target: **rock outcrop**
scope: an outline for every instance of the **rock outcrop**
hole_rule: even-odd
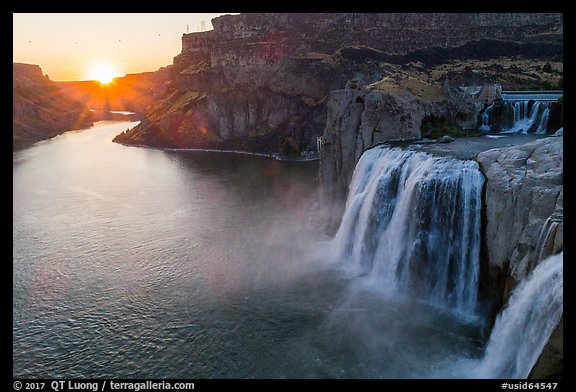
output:
[[[493,149],[478,154],[477,160],[486,177],[485,192],[485,249],[489,268],[496,274],[491,280],[503,284],[502,291],[505,299],[518,281],[522,280],[542,259],[563,249],[563,137],[550,137],[512,147]]]
[[[563,316],[560,321],[552,333],[548,342],[544,348],[538,360],[532,369],[529,378],[534,379],[563,379]]]
[[[337,209],[330,215],[340,216],[341,203],[345,198],[356,164],[365,150],[382,141],[419,139],[421,137],[420,128],[423,119],[431,110],[431,105],[419,100],[412,95],[403,95],[375,90],[344,89],[334,91],[329,98],[327,105],[327,123],[321,140],[320,157],[320,179],[323,203],[328,207]]]
[[[310,50],[332,52],[344,46],[362,45],[392,53],[403,53],[433,46],[454,47],[463,45],[467,42],[484,38],[518,42],[557,42],[555,35],[562,34],[563,14],[497,13],[279,13],[263,14],[226,15],[213,19],[212,23],[217,34],[228,39],[247,39],[264,36],[278,32],[289,32],[283,41],[295,45],[294,50],[307,46]],[[292,41],[290,37],[298,37]]]
[[[468,56],[483,58],[509,54],[511,50],[526,56],[544,50],[551,56],[562,56],[562,14],[367,14],[331,13],[263,14],[224,15],[212,20],[214,30],[182,35],[182,50],[170,68],[171,84],[157,106],[147,111],[140,125],[114,139],[124,144],[141,144],[163,147],[240,149],[300,156],[316,150],[316,139],[325,129],[326,103],[331,91],[343,88],[350,79],[361,80],[360,87],[376,82],[391,75],[386,64],[435,63]]]
[[[481,271],[481,292],[484,298],[492,298],[492,316],[496,313],[506,302],[515,286],[544,259],[563,250],[563,137],[551,137],[512,147],[494,149],[480,153],[477,158],[486,177],[485,192],[483,253]],[[563,357],[563,322],[561,321],[543,351],[531,374],[532,378],[557,377],[562,375]]]
[[[68,130],[86,127],[92,124],[92,118],[89,110],[80,103],[66,96],[61,92],[56,84],[43,74],[41,68],[37,65],[18,63],[13,63],[13,150],[25,148],[38,141],[50,138]]]
[[[445,87],[435,95],[433,100],[418,96],[409,91],[394,88],[392,93],[390,87],[378,83],[362,88],[350,88],[332,91],[327,103],[327,119],[320,145],[320,171],[319,176],[323,203],[331,211],[326,224],[329,230],[337,226],[342,212],[343,205],[356,164],[365,150],[381,142],[414,140],[423,137],[421,130],[423,122],[430,117],[441,118],[468,128],[473,123],[482,106],[471,101],[470,97]]]

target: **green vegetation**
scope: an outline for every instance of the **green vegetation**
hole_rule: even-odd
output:
[[[563,90],[563,72],[553,69],[550,61],[547,61],[541,69],[542,74],[537,73],[535,79],[523,86],[518,87],[509,89],[513,90],[521,91],[536,90]],[[548,74],[550,75],[543,75]]]
[[[439,118],[434,116],[430,116],[425,118],[421,126],[421,132],[423,137],[437,138],[446,135],[456,138],[467,137],[475,137],[481,135],[481,132],[474,130],[462,130],[458,125],[443,118]]]
[[[547,61],[543,67],[542,70],[542,72],[548,73],[552,73],[553,70],[550,61]]]
[[[562,90],[563,88],[563,78],[560,78],[557,83],[554,83],[550,81],[546,80],[541,81],[539,84],[532,84],[516,88],[511,90],[522,91],[545,90]]]

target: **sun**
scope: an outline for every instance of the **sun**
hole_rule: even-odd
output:
[[[96,65],[92,65],[88,71],[88,79],[92,80],[96,80],[103,84],[109,84],[112,80],[120,75],[118,71],[110,65],[106,64],[100,64]]]

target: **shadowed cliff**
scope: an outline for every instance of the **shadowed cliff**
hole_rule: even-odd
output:
[[[48,77],[43,75],[39,66],[19,63],[13,63],[13,150],[24,148],[38,141],[50,138],[71,129],[79,129],[91,125],[93,120],[87,107],[62,93],[55,82],[51,81]]]
[[[457,70],[455,65],[432,74],[432,68],[451,61],[460,62],[464,59],[486,60],[508,55],[530,58],[544,57],[561,59],[562,55],[562,14],[337,14],[333,13],[269,14],[224,15],[212,20],[214,30],[183,35],[181,52],[170,67],[170,84],[155,106],[146,110],[140,125],[116,138],[119,143],[176,148],[208,148],[233,149],[273,153],[289,156],[315,156],[318,137],[324,132],[328,94],[355,79],[358,88],[395,77],[410,63],[412,78],[428,84],[439,92],[449,71],[455,80],[464,70]],[[434,99],[450,102],[450,97],[440,94]]]

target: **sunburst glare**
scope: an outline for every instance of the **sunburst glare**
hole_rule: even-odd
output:
[[[96,80],[103,84],[109,84],[112,80],[121,75],[115,68],[108,64],[97,64],[90,67],[88,71],[88,79],[92,80]]]

